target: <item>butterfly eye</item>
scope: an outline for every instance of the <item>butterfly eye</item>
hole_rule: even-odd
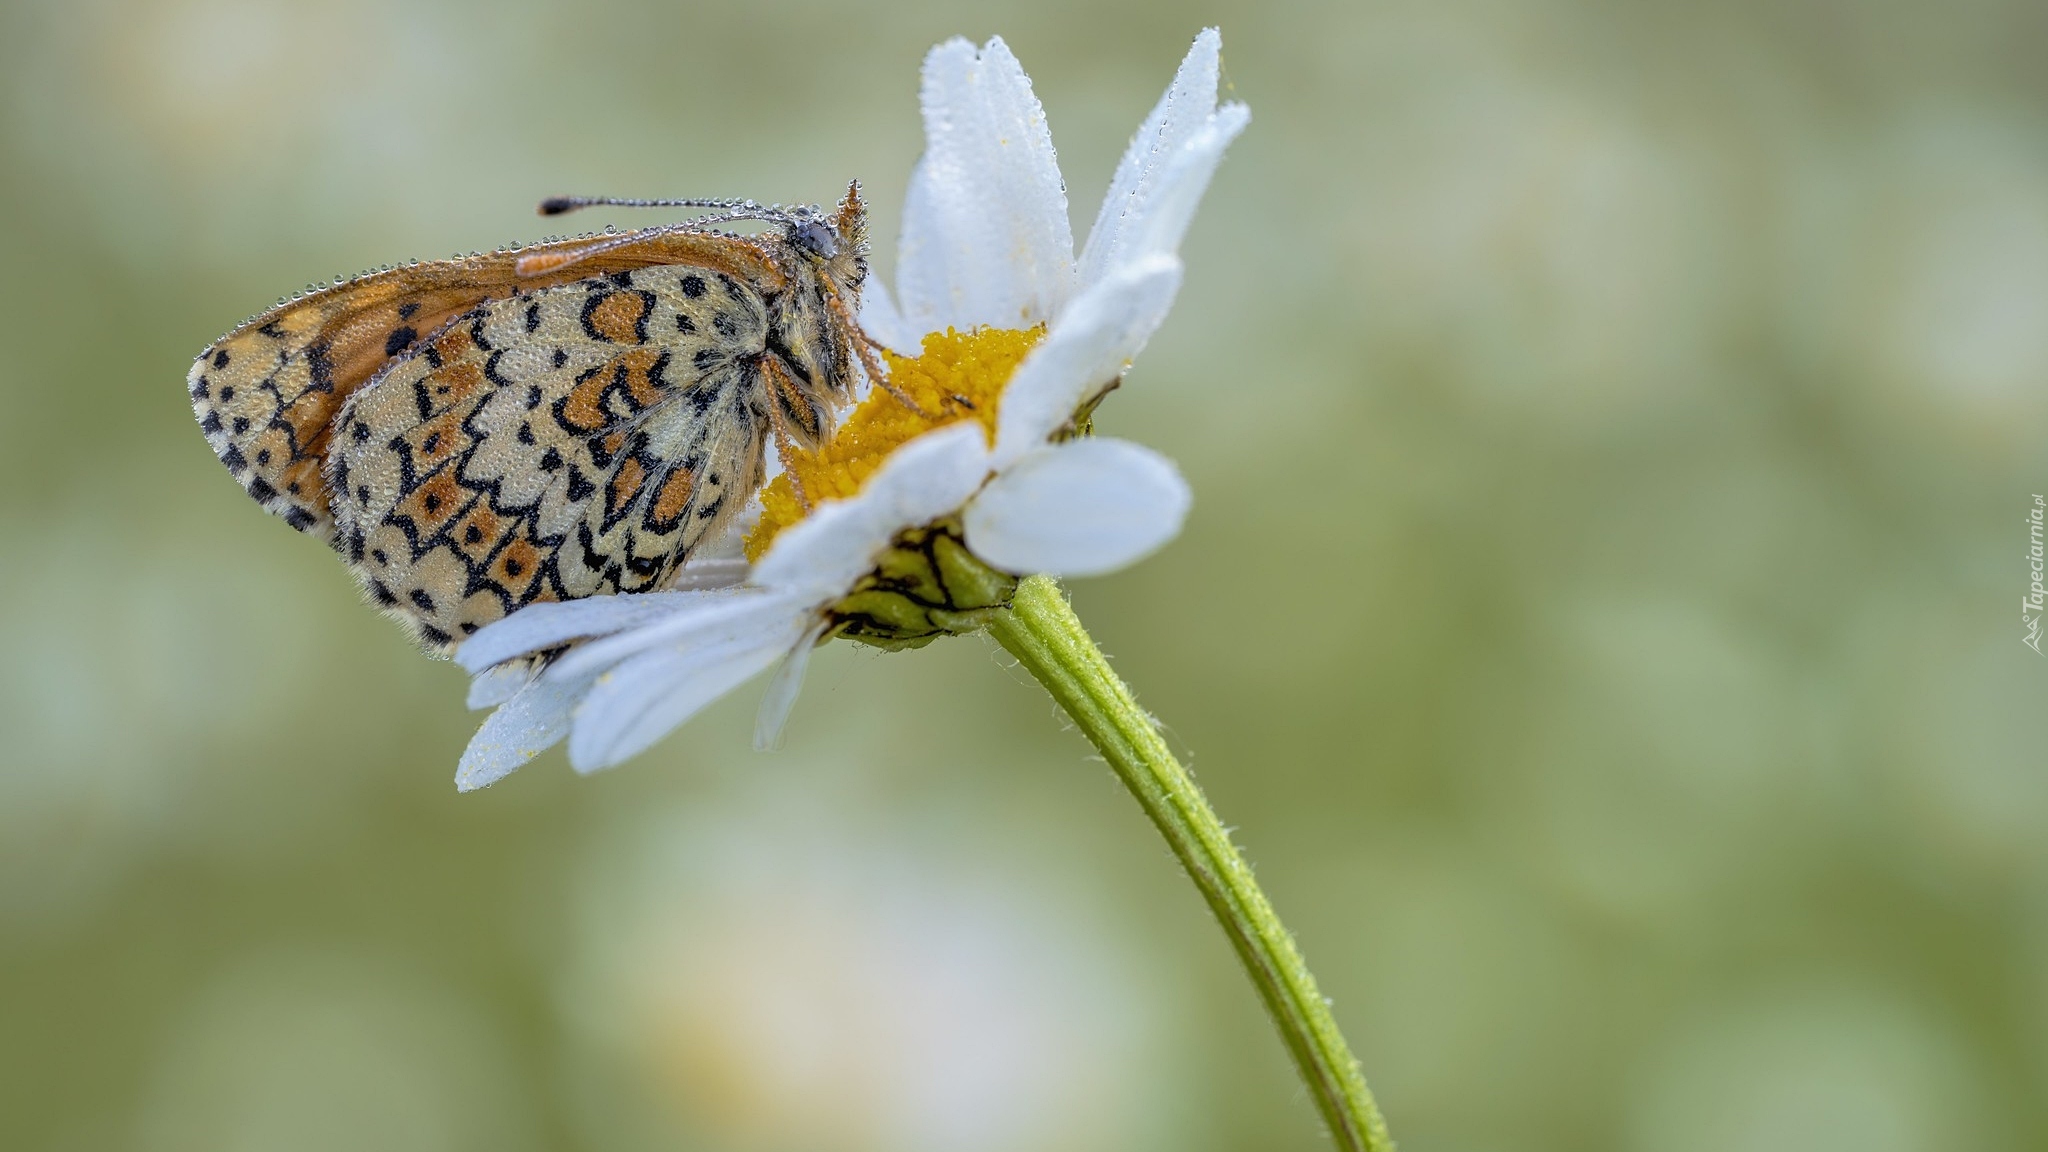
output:
[[[829,259],[837,254],[839,242],[834,230],[828,225],[818,221],[804,221],[794,225],[791,240],[798,246],[820,257]]]

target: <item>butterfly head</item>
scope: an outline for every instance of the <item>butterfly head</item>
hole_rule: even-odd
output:
[[[865,208],[855,181],[833,214],[828,215],[816,208],[807,206],[791,210],[786,221],[786,238],[792,246],[822,266],[825,273],[844,289],[857,291],[865,277],[867,248]]]
[[[829,261],[837,255],[841,246],[837,231],[832,225],[821,219],[811,217],[807,215],[795,219],[790,229],[789,239],[797,248],[822,261]]]

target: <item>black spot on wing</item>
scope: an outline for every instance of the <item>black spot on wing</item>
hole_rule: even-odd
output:
[[[309,386],[312,391],[330,392],[333,388],[333,369],[330,357],[330,346],[323,341],[308,346],[305,353],[310,382]]]

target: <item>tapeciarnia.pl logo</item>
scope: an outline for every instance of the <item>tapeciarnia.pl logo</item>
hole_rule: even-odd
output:
[[[2041,648],[2044,607],[2048,607],[2048,589],[2044,589],[2044,514],[2048,514],[2048,501],[2040,494],[2035,494],[2029,514],[2030,544],[2028,555],[2031,572],[2031,584],[2029,593],[2023,600],[2022,620],[2024,632],[2022,641],[2039,654],[2047,655]]]

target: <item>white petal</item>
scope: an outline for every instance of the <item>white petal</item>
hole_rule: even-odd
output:
[[[590,685],[589,678],[566,683],[532,680],[488,717],[468,745],[460,761],[455,781],[459,791],[466,792],[492,784],[562,739],[569,730],[571,709]]]
[[[626,629],[660,617],[673,609],[678,593],[643,593],[626,595],[596,596],[569,602],[531,604],[478,631],[460,646],[455,656],[456,662],[472,673],[513,658],[558,645],[566,641]]]
[[[998,417],[998,432],[993,464],[998,471],[1044,443],[1048,436],[1068,421],[1082,400],[1116,380],[1165,318],[1181,281],[1181,263],[1172,256],[1155,256],[1115,270],[1106,279],[1081,293],[1052,325],[1045,340],[1028,355],[1004,390]]]
[[[736,556],[693,559],[668,580],[666,591],[708,591],[735,587],[744,581],[750,568],[742,553]],[[628,595],[645,595],[640,593],[632,593]]]
[[[752,586],[718,591],[676,594],[667,613],[640,625],[570,649],[544,671],[545,678],[571,679],[599,672],[642,651],[659,646],[683,650],[718,647],[764,635],[779,633],[785,621],[805,612],[809,605],[794,602],[791,597]]]
[[[1072,293],[1073,245],[1065,194],[1045,115],[1020,64],[999,37],[977,50],[959,38],[934,47],[925,60],[921,93],[928,147],[913,176],[905,207],[897,266],[903,317],[920,333],[952,327],[965,331],[978,326],[1026,327],[1049,319]]]
[[[1085,438],[1033,452],[990,482],[969,506],[963,519],[969,549],[988,563],[1011,572],[1080,576],[1096,575],[1119,569],[1155,551],[1179,532],[1191,501],[1190,491],[1171,460],[1146,447],[1117,439]]]
[[[898,309],[886,286],[872,276],[863,288],[859,324],[868,336],[900,355],[913,358],[921,352],[923,332],[911,324]]]
[[[1084,288],[1100,279],[1117,261],[1130,223],[1141,217],[1153,193],[1159,170],[1211,116],[1215,109],[1220,53],[1220,33],[1211,27],[1199,33],[1168,89],[1133,137],[1118,166],[1079,261],[1080,283]]]
[[[1176,253],[1227,146],[1249,124],[1249,109],[1239,102],[1222,107],[1160,171],[1148,203],[1126,230],[1118,264],[1157,254]]]
[[[897,533],[958,509],[987,477],[989,452],[979,423],[966,421],[928,432],[897,449],[851,499],[823,503],[804,519],[781,532],[754,569],[753,581],[820,604],[837,598],[872,567],[876,556]]]
[[[784,728],[802,686],[810,656],[829,623],[821,617],[784,656],[768,684],[758,710],[754,744],[757,750],[770,751],[780,747]]]
[[[568,747],[571,764],[577,771],[587,773],[616,765],[648,747],[713,701],[762,670],[786,651],[811,620],[789,617],[784,627],[688,652],[668,645],[637,653],[597,677],[576,713]]]
[[[691,573],[707,566],[723,565],[733,561],[745,563],[744,540],[758,520],[759,508],[751,505],[735,517],[734,521],[717,539],[700,542],[681,569],[681,573]]]
[[[920,525],[959,508],[987,477],[989,448],[986,435],[978,421],[966,420],[928,432],[903,445],[863,484],[861,495],[895,523],[890,532]]]
[[[953,277],[975,271],[960,266],[965,257],[947,230],[951,219],[944,207],[952,199],[936,187],[929,150],[915,165],[908,182],[900,224],[897,258],[897,292],[894,300],[903,329],[922,332],[941,331],[951,324],[954,307]],[[928,71],[938,53],[972,49],[966,41],[957,38],[934,48],[925,61]]]
[[[525,661],[514,661],[491,667],[473,678],[468,694],[466,704],[469,709],[476,710],[501,704],[518,692],[533,678],[534,670]]]

